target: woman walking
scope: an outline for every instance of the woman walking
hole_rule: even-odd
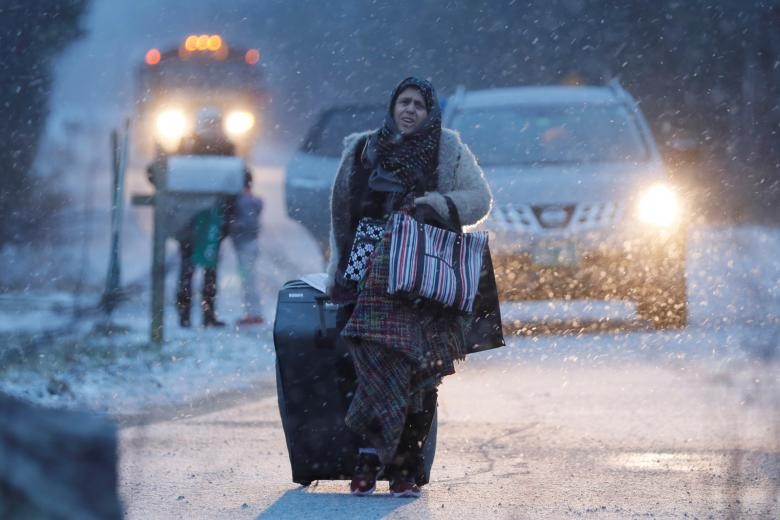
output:
[[[426,483],[422,450],[436,409],[437,387],[444,376],[454,373],[455,361],[463,359],[465,352],[461,315],[438,306],[387,294],[389,232],[379,239],[364,278],[356,283],[344,277],[358,222],[365,217],[387,220],[394,211],[407,211],[424,222],[450,228],[477,223],[488,214],[492,201],[488,186],[474,156],[454,131],[442,128],[440,111],[433,86],[425,80],[408,77],[396,87],[391,96],[384,124],[379,130],[347,136],[338,173],[333,185],[331,200],[331,256],[328,268],[330,297],[336,302],[354,304],[354,310],[341,334],[348,343],[359,382],[344,422],[363,439],[350,489],[355,496],[373,493],[379,476],[388,478],[392,495],[401,497],[420,496],[419,486]]]

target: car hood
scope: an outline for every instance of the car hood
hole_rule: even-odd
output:
[[[567,204],[583,202],[624,201],[634,197],[638,190],[647,185],[664,180],[665,175],[660,165],[651,163],[639,165],[620,163],[593,163],[595,164],[494,167],[484,167],[485,174],[492,191],[496,204]]]

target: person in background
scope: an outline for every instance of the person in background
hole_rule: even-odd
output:
[[[187,328],[191,327],[192,284],[196,267],[200,266],[203,270],[203,282],[201,290],[202,327],[225,327],[225,322],[217,318],[215,304],[218,286],[217,277],[218,254],[220,244],[227,234],[227,215],[230,211],[230,202],[224,199],[217,207],[202,211],[194,216],[190,225],[179,231],[175,237],[179,244],[181,263],[176,299],[176,305],[179,317],[180,327]]]
[[[223,119],[220,111],[214,107],[203,107],[198,113],[196,118],[194,132],[183,139],[179,146],[178,154],[185,155],[211,155],[234,156],[236,152],[235,146],[229,139],[223,129]]]
[[[263,201],[252,193],[252,176],[248,168],[245,172],[245,182],[243,192],[236,197],[232,217],[229,226],[229,235],[236,253],[242,286],[243,304],[243,316],[237,321],[236,326],[258,325],[263,323],[256,273],[256,266],[259,255],[259,247],[258,240],[260,229],[260,217],[263,207]]]
[[[193,134],[182,141],[177,153],[191,155],[216,155],[231,156],[235,155],[235,147],[224,134],[221,111],[213,107],[204,107],[198,112]],[[196,241],[204,239],[204,233],[196,234],[196,227],[193,223],[190,229],[179,237],[181,258],[181,268],[177,294],[177,307],[181,327],[190,327],[190,318],[192,283],[195,267],[194,257]],[[218,288],[217,275],[217,259],[212,262],[203,265],[204,277],[201,293],[201,309],[203,313],[202,323],[203,327],[225,327],[225,322],[217,318],[215,303]],[[229,224],[233,217],[234,207],[233,197],[229,197],[220,202],[217,212],[219,216],[219,235],[216,247],[218,256],[219,245],[229,233]],[[215,222],[209,222],[208,228],[214,228]]]

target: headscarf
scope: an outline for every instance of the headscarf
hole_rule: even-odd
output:
[[[434,87],[428,81],[413,77],[409,77],[400,82],[392,94],[383,126],[369,137],[363,156],[363,163],[373,171],[369,179],[369,186],[380,191],[428,191],[436,188],[435,174],[438,163],[438,155],[441,132],[441,113]],[[415,130],[408,134],[404,134],[398,129],[394,117],[394,109],[397,98],[409,86],[418,89],[423,96],[428,114],[426,118]]]

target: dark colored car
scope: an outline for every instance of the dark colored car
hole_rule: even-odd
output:
[[[298,151],[294,154],[286,169],[285,186],[287,213],[293,219],[301,223],[313,236],[321,247],[323,254],[327,255],[330,224],[330,210],[329,203],[331,186],[336,175],[342,152],[344,138],[353,133],[378,128],[382,123],[386,109],[384,105],[352,105],[332,108],[323,112],[307,135]]]

